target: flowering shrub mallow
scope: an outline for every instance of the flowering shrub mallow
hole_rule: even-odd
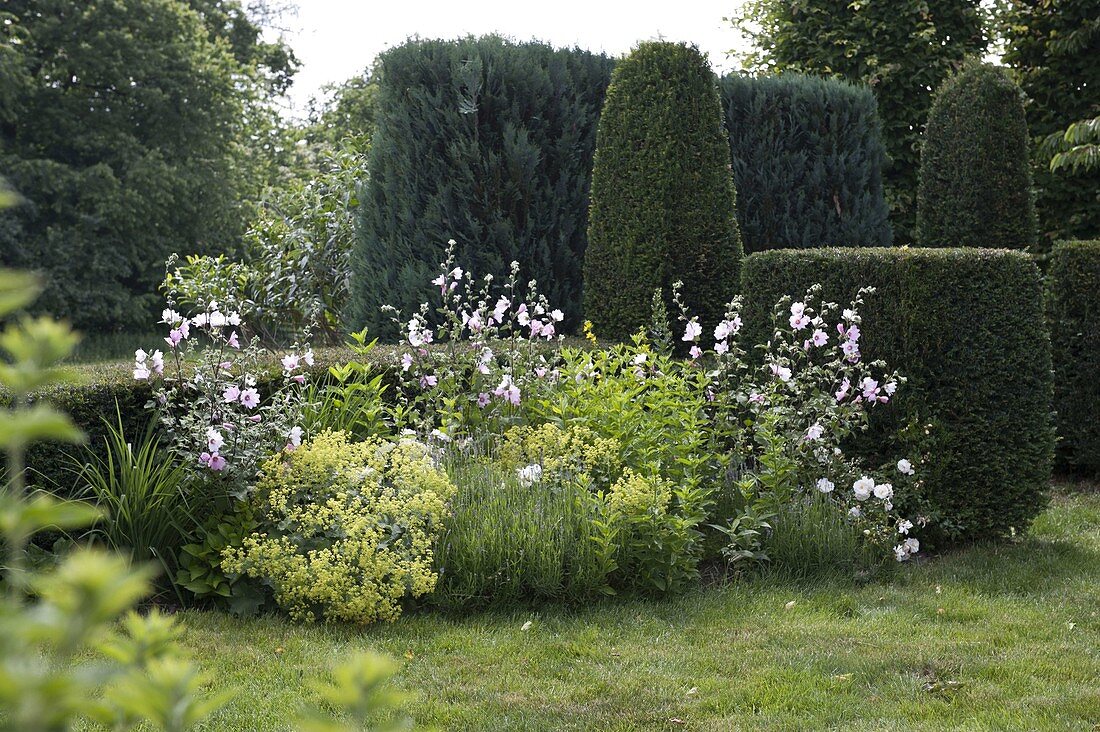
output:
[[[777,512],[792,502],[804,501],[815,494],[826,497],[861,530],[865,537],[886,552],[894,546],[896,538],[912,529],[912,523],[894,513],[899,490],[907,498],[918,482],[911,460],[899,459],[896,474],[879,475],[842,449],[846,438],[867,428],[869,411],[889,403],[904,378],[880,362],[866,363],[860,351],[861,327],[860,306],[871,289],[861,290],[851,305],[838,313],[838,305],[821,301],[816,286],[795,302],[785,298],[775,306],[773,336],[767,343],[754,346],[761,352],[760,360],[750,360],[734,336],[740,329],[740,299],[730,302],[726,317],[714,331],[714,345],[702,362],[710,368],[707,390],[714,432],[735,461],[741,461],[741,492],[764,514]],[[684,340],[694,343],[700,338],[693,318],[681,307]],[[894,556],[908,559],[916,545],[901,543],[907,550]]]
[[[307,350],[303,357],[290,352],[281,359],[285,382],[265,400],[257,387],[257,372],[267,357],[255,340],[242,346],[238,332],[243,323],[237,312],[222,313],[217,302],[212,300],[205,311],[188,318],[170,307],[163,311],[161,321],[169,330],[165,339],[173,367],[166,375],[163,352],[156,350],[151,354],[139,349],[135,354],[134,379],[153,381],[154,397],[146,406],[155,411],[168,437],[168,448],[193,477],[203,482],[215,477],[226,482],[231,493],[242,497],[254,479],[258,465],[271,454],[302,444],[302,428],[297,426],[302,410],[301,389],[306,377],[298,371],[302,363],[313,363],[313,353]]]
[[[562,339],[557,329],[565,315],[538,294],[536,281],[520,284],[518,263],[513,262],[509,279],[495,289],[492,275],[475,282],[474,275],[455,264],[453,239],[435,280],[440,300],[435,308],[424,302],[418,311],[407,318],[393,308],[386,308],[403,335],[396,412],[401,423],[424,435],[436,428],[452,437],[465,436],[476,430],[499,434],[520,420],[523,401],[531,392],[552,384],[559,377],[540,344]]]

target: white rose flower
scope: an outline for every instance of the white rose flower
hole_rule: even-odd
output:
[[[521,485],[525,487],[529,487],[541,479],[542,473],[542,466],[538,464],[533,464],[523,467],[517,471],[518,478]]]
[[[889,499],[893,496],[893,489],[891,484],[887,483],[882,483],[884,484],[874,485],[873,492],[876,498],[885,501]]]
[[[874,480],[866,476],[863,476],[853,484],[853,489],[854,497],[861,502],[867,500],[875,489],[875,485]]]
[[[816,483],[816,487],[819,492],[827,494],[833,491],[835,487],[834,483],[827,478],[821,478]]]

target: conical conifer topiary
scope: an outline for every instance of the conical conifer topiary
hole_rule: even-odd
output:
[[[673,282],[683,280],[685,302],[706,322],[714,323],[737,288],[742,250],[736,218],[729,149],[715,77],[705,57],[696,47],[666,42],[644,42],[615,67],[598,126],[592,182],[588,245],[584,267],[584,312],[599,337],[625,338],[648,322],[654,290],[660,287],[667,295]]]

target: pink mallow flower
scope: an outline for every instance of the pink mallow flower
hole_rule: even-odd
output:
[[[424,389],[436,386],[438,382],[438,378],[434,375],[426,375],[421,377],[419,382],[422,389]]]
[[[848,394],[851,384],[850,379],[845,378],[842,382],[839,388],[834,395],[838,402],[842,401]]]
[[[240,396],[240,390],[238,386],[234,385],[229,385],[224,391],[222,396],[225,403],[233,403],[237,401]]]
[[[519,405],[521,398],[521,392],[518,386],[515,385],[510,375],[505,375],[500,383],[493,393],[498,397],[502,398],[514,405]]]
[[[298,368],[299,364],[299,358],[296,354],[291,353],[281,359],[281,363],[285,371],[289,373]]]
[[[687,342],[693,342],[698,339],[702,332],[702,326],[697,321],[691,320],[685,327],[685,332],[682,338],[682,341]]]
[[[702,351],[697,345],[693,345],[689,351],[690,354],[693,359],[699,359],[702,355]]]
[[[778,377],[781,381],[786,382],[790,381],[792,374],[791,369],[776,363],[769,364],[769,368],[772,374]]]
[[[477,404],[479,408],[483,408],[489,404],[490,400],[490,394],[483,392],[478,394],[477,400]]]
[[[253,409],[259,404],[260,398],[257,389],[253,388],[249,388],[240,393],[240,403],[248,409]]]
[[[231,347],[235,349],[239,349],[240,345],[237,332],[233,331],[230,336],[227,343]]]

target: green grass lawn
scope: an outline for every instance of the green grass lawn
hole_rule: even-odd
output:
[[[544,608],[536,611],[480,612],[458,617],[426,612],[408,615],[394,624],[363,627],[297,625],[274,616],[242,621],[217,613],[185,612],[186,645],[220,687],[237,688],[238,696],[206,725],[209,730],[281,730],[306,694],[301,682],[354,649],[372,648],[401,662],[396,684],[415,695],[406,709],[419,723],[442,729],[509,730],[631,730],[635,729],[756,730],[978,730],[1100,730],[1100,492],[1062,490],[1025,540],[994,546],[978,547],[901,568],[890,580],[861,585],[843,578],[796,582],[775,577],[703,589],[669,600],[614,601],[582,609]]]

